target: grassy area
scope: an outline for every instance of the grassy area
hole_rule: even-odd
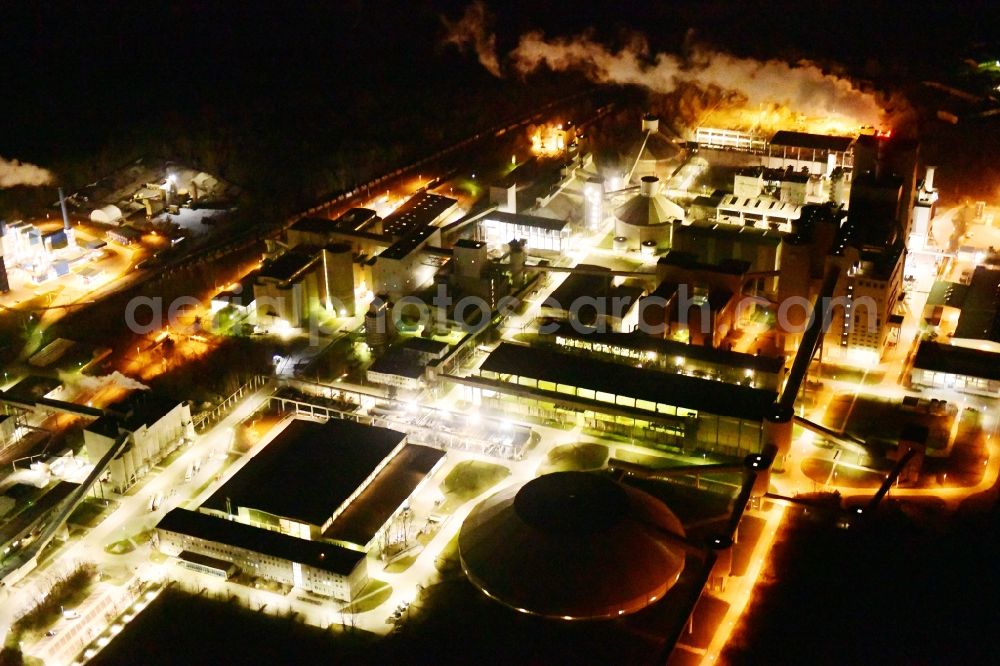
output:
[[[131,539],[126,538],[106,545],[104,548],[105,552],[116,555],[126,554],[135,551],[135,546]]]
[[[443,547],[435,561],[435,566],[440,573],[444,575],[449,575],[458,573],[461,567],[459,558],[458,545],[458,532],[454,537]]]
[[[385,567],[385,572],[394,574],[406,571],[417,559],[417,555],[410,555],[395,560]]]
[[[608,447],[600,444],[590,443],[579,443],[558,446],[552,449],[548,454],[545,462],[540,466],[539,473],[543,474],[561,471],[577,471],[601,469],[606,464],[609,453]]]
[[[370,579],[368,583],[355,600],[354,602],[344,607],[342,611],[349,614],[361,613],[373,610],[388,600],[392,593],[392,587],[386,582],[375,579]]]
[[[113,507],[105,504],[105,501],[96,498],[88,497],[81,502],[73,512],[68,519],[68,523],[90,528],[96,527]]]
[[[478,461],[462,461],[455,465],[440,485],[440,489],[446,497],[446,501],[441,510],[447,512],[453,510],[459,505],[477,496],[510,475],[510,470],[502,465]]]
[[[155,530],[151,529],[147,529],[123,539],[107,544],[104,548],[105,552],[118,555],[133,552],[137,547],[149,542]]]

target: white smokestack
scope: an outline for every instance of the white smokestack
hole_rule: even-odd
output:
[[[930,192],[934,190],[934,176],[936,168],[935,166],[926,166],[926,174],[924,182],[924,190]]]
[[[23,163],[15,159],[9,160],[0,156],[0,189],[21,186],[41,186],[49,184],[54,180],[53,174],[46,169],[29,163]]]
[[[832,152],[828,154],[827,159],[826,177],[831,177],[836,167],[836,155]]]
[[[656,195],[659,187],[659,179],[655,176],[643,176],[640,181],[640,194],[645,197],[651,197]]]

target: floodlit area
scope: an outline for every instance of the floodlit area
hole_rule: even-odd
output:
[[[139,160],[63,197],[59,218],[0,224],[0,329],[6,361],[0,391],[0,624],[25,657],[52,665],[178,659],[190,648],[204,661],[223,661],[267,643],[293,661],[310,661],[312,652],[360,661],[435,663],[446,645],[467,662],[690,664],[742,663],[758,648],[756,636],[815,574],[800,539],[851,552],[912,526],[940,530],[994,496],[1000,474],[1000,207],[946,189],[953,176],[923,158],[917,141],[870,93],[813,65],[725,59],[743,77],[825,91],[826,112],[811,101],[721,94],[732,82],[706,50],[700,71],[634,45],[612,54],[587,39],[548,43],[540,32],[529,37],[552,69],[573,68],[581,48],[601,50],[580,72],[600,82],[634,83],[649,70],[677,85],[660,100],[597,88],[544,104],[449,144],[368,179],[337,173],[337,191],[307,180],[272,183],[252,194],[200,168]],[[294,214],[252,219],[278,187],[296,189]],[[485,36],[474,44],[486,69],[532,74],[528,46],[509,62],[484,57]],[[685,86],[701,71],[708,89],[697,95]]]

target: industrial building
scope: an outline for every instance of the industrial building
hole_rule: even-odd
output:
[[[450,294],[456,302],[467,295],[479,298],[494,310],[502,298],[510,293],[513,287],[519,286],[523,281],[524,252],[518,241],[510,241],[509,263],[490,260],[486,242],[469,239],[458,239],[452,249],[452,257],[448,281],[454,293]]]
[[[325,423],[296,419],[288,424],[277,437],[247,463],[203,504],[202,509],[224,517],[236,518],[251,525],[272,529],[301,538],[317,538],[405,444],[405,434],[388,429],[362,425],[347,420],[331,419]]]
[[[935,166],[927,166],[925,177],[918,187],[913,207],[911,227],[907,240],[907,249],[911,252],[918,252],[925,249],[929,235],[932,221],[935,215],[938,193],[934,186]]]
[[[322,534],[323,539],[355,549],[359,547],[367,551],[377,547],[378,538],[388,538],[387,529],[394,519],[408,508],[408,500],[421,489],[443,463],[446,457],[445,452],[435,448],[413,444],[409,444],[402,449],[329,526]]]
[[[428,246],[441,246],[440,228],[434,225],[452,213],[457,203],[456,199],[422,191],[408,200],[394,212],[382,221],[383,234],[394,239],[391,245],[368,262],[371,266],[373,290],[397,299],[429,283],[439,267],[437,263],[428,259],[423,252]]]
[[[205,501],[200,511],[263,529],[274,530],[293,537],[317,541],[329,539],[362,551],[374,543],[444,458],[444,452],[426,447],[406,444],[406,434],[385,428],[360,424],[348,420],[331,419],[324,423],[295,418],[278,436]]]
[[[771,229],[784,232],[792,232],[795,221],[801,216],[801,205],[788,201],[782,201],[768,197],[742,197],[735,195],[726,195],[720,202],[716,210],[716,221],[721,223],[750,226],[762,229]]]
[[[995,269],[984,266],[978,266],[973,271],[966,294],[960,307],[961,312],[952,339],[952,344],[973,347],[994,352],[1000,353],[1000,269]]]
[[[775,133],[768,142],[766,152],[762,159],[763,165],[769,168],[783,169],[790,167],[797,171],[813,174],[829,173],[836,169],[852,169],[854,165],[853,150],[856,138],[849,137],[821,135],[794,131],[782,130]]]
[[[734,177],[733,195],[737,198],[768,198],[776,201],[800,206],[809,203],[824,203],[830,201],[839,204],[847,204],[851,183],[842,169],[830,167],[824,173],[809,173],[795,170],[790,166],[783,169],[772,169],[759,166],[738,170]]]
[[[89,256],[77,246],[75,230],[71,224],[66,208],[65,199],[60,187],[59,192],[63,224],[61,228],[43,228],[21,221],[8,224],[5,220],[0,220],[0,293],[7,293],[10,289],[10,271],[17,269],[24,271],[32,283],[41,283],[49,279],[67,275],[71,265]]]
[[[736,312],[746,286],[754,279],[749,273],[749,263],[737,260],[725,260],[718,265],[704,264],[698,261],[695,255],[672,250],[657,261],[658,286],[640,305],[640,325],[645,331],[692,344],[719,347],[724,339],[737,323],[737,314],[746,315],[750,312]]]
[[[749,272],[760,273],[772,272],[778,270],[778,250],[784,234],[776,230],[719,223],[713,220],[701,220],[690,224],[674,226],[671,246],[672,250],[689,254],[702,264],[716,265],[728,259],[749,262]],[[778,278],[774,277],[760,277],[758,284],[759,291],[773,292]]]
[[[484,216],[479,224],[489,245],[494,246],[505,244],[513,240],[523,241],[526,248],[533,251],[539,250],[561,252],[566,249],[570,231],[570,224],[565,220],[515,213],[493,211]]]
[[[759,451],[763,445],[763,421],[777,397],[773,390],[738,385],[670,372],[659,372],[596,359],[581,364],[579,355],[503,342],[481,364],[477,374],[467,377],[443,375],[443,379],[465,386],[465,398],[474,404],[532,418],[553,419],[560,423],[631,436],[686,450],[704,450],[736,455]]]
[[[368,582],[365,552],[332,544],[299,538],[196,511],[176,508],[166,514],[156,526],[159,548],[164,553],[177,558],[180,565],[204,573],[223,576],[234,564],[242,573],[296,587],[309,592],[346,601],[352,600]]]
[[[424,387],[425,368],[429,363],[444,358],[450,348],[448,344],[425,338],[410,337],[377,358],[366,370],[366,377],[370,382],[394,387],[414,393]]]
[[[638,325],[640,300],[644,292],[642,287],[625,284],[616,285],[610,270],[602,266],[581,264],[575,267],[576,272],[569,274],[541,305],[540,314],[545,317],[568,321],[575,325],[600,331],[631,331]]]
[[[735,151],[756,154],[764,153],[767,149],[767,139],[758,134],[739,130],[707,127],[702,126],[697,128],[694,135],[694,141],[700,149]]]
[[[851,203],[846,222],[840,227],[827,263],[840,265],[841,273],[833,295],[844,305],[833,309],[830,327],[825,337],[826,349],[848,361],[860,363],[878,362],[890,341],[894,343],[903,319],[897,308],[902,287],[905,252],[903,229],[900,222],[901,190],[898,179],[892,178],[875,179],[865,175],[857,178],[851,192]]]
[[[258,324],[265,326],[287,326],[295,328],[303,326],[315,310],[321,310],[337,316],[354,316],[356,307],[354,256],[351,247],[345,243],[333,243],[320,248],[302,245],[289,250],[267,262],[254,274],[253,291],[253,303],[243,307],[252,307],[256,314]],[[213,302],[228,300],[227,292],[213,297]]]
[[[977,394],[992,398],[1000,398],[1000,353],[928,341],[921,341],[914,358],[910,378],[911,385],[920,387],[953,389],[957,391]]]
[[[629,363],[637,367],[692,376],[776,391],[780,389],[785,370],[783,358],[737,352],[700,345],[695,345],[651,336],[644,333],[583,332],[568,324],[562,324],[554,331],[543,334],[543,339],[557,346],[560,351],[579,354],[586,359],[594,358]]]
[[[934,283],[926,301],[922,320],[940,335],[947,336],[951,344],[1000,353],[1000,270],[984,266],[977,266],[973,271],[967,284],[941,281]]]
[[[646,177],[667,178],[670,174],[684,158],[685,152],[682,147],[661,131],[659,127],[659,120],[655,115],[647,114],[642,117],[641,125],[642,135],[627,151],[628,158],[633,161],[632,178],[643,182]]]
[[[106,413],[84,428],[84,442],[90,461],[99,461],[121,438],[128,438],[128,443],[121,453],[112,460],[108,467],[110,488],[116,493],[123,493],[140,479],[161,460],[183,443],[184,439],[194,435],[189,403],[141,393],[136,394],[107,408]]]
[[[606,475],[584,472],[557,472],[500,491],[478,505],[464,521],[458,539],[460,562],[469,581],[487,596],[519,612],[562,620],[614,619],[638,611],[661,599],[679,578],[685,564],[685,551],[678,543],[685,534],[679,519],[661,502],[643,491],[618,483]]]

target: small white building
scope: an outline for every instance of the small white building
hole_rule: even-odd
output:
[[[121,224],[124,218],[121,210],[115,205],[111,204],[101,208],[93,210],[90,216],[91,221],[103,224],[116,225]]]

